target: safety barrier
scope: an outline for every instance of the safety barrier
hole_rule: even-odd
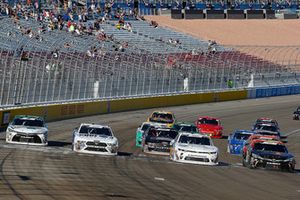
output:
[[[213,92],[207,93],[187,94],[168,96],[162,96],[143,98],[119,99],[108,100],[104,101],[82,102],[66,104],[47,105],[18,108],[5,109],[0,111],[0,127],[5,127],[12,120],[14,116],[19,115],[34,115],[43,116],[47,122],[53,121],[85,116],[115,112],[134,110],[150,108],[183,105],[192,104],[234,100],[243,99],[247,99],[247,90],[241,90],[237,91],[231,91]]]
[[[252,99],[255,98],[262,98],[267,97],[278,96],[289,95],[300,94],[300,85],[284,85],[286,86],[268,87],[264,87],[249,89],[248,92],[248,98]]]

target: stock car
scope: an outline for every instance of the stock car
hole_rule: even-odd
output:
[[[200,116],[196,122],[195,123],[196,127],[197,126],[199,132],[206,135],[210,136],[212,138],[222,138],[223,136],[223,127],[221,124],[221,123],[220,119],[212,117],[206,116]]]
[[[154,111],[151,115],[147,120],[147,122],[153,123],[157,124],[166,125],[167,128],[172,128],[176,121],[174,114],[172,112],[164,111]]]
[[[179,162],[196,164],[211,165],[218,165],[218,148],[214,146],[212,141],[210,137],[205,135],[188,133],[181,133],[171,142],[170,159],[173,161]]]
[[[293,120],[299,120],[300,112],[300,106],[296,109],[297,110],[293,112]]]
[[[147,122],[143,122],[145,123],[141,123],[143,124],[137,128],[136,135],[136,147],[141,147],[142,145],[142,138],[144,133],[151,125],[151,123]]]
[[[21,115],[17,115],[8,126],[7,130],[6,131],[6,143],[23,144],[37,145],[46,146],[48,143],[48,128],[43,118],[38,116]]]
[[[182,122],[176,122],[173,127],[175,129],[180,133],[182,132],[195,134],[199,134],[199,132],[197,128],[194,124],[190,123]]]
[[[257,126],[259,126],[263,124],[266,125],[274,126],[275,127],[279,130],[279,125],[277,121],[273,119],[269,118],[258,118],[255,122],[252,128],[252,130],[258,129],[257,128]]]
[[[149,127],[144,133],[143,137],[142,146],[142,151],[145,153],[163,155],[169,155],[170,149],[170,142],[175,139],[178,134],[178,131],[174,129],[167,128]]]
[[[228,136],[228,139],[227,152],[231,154],[240,155],[242,154],[242,150],[244,145],[249,137],[254,134],[255,134],[255,132],[246,130],[237,130]]]
[[[118,140],[114,135],[112,130],[110,127],[96,124],[82,123],[79,128],[76,128],[73,133],[73,138],[72,147],[73,151],[83,153],[99,154],[106,155],[117,155],[118,147]]]
[[[293,172],[295,168],[296,161],[293,155],[289,153],[285,145],[281,141],[269,139],[266,140],[262,138],[258,139],[255,139],[246,144],[243,149],[243,154],[242,158],[243,166],[247,167],[251,169],[262,167],[263,168],[274,168],[288,171]]]

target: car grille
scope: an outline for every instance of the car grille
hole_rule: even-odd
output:
[[[104,148],[90,147],[86,147],[85,150],[90,151],[103,152],[109,152]]]
[[[108,145],[105,143],[97,142],[93,142],[90,141],[86,142],[86,145],[89,146],[94,146],[105,147]]]
[[[39,136],[35,135],[20,134],[16,134],[12,139],[13,142],[18,142],[33,143],[42,143],[42,142]]]
[[[277,160],[283,160],[283,158],[279,155],[264,155],[263,158],[269,159],[274,160],[272,159]]]
[[[185,157],[185,160],[193,161],[204,162],[209,162],[209,159],[208,158],[204,158],[190,157]]]

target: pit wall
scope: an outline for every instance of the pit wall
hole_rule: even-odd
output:
[[[125,99],[117,99],[88,102],[83,102],[60,104],[46,105],[32,106],[17,108],[13,108],[0,110],[0,128],[5,128],[15,115],[32,115],[43,116],[47,122],[79,117],[101,114],[142,109],[163,107],[185,105],[203,103],[227,101],[235,100],[250,99],[276,96],[300,94],[300,85],[288,85],[286,86],[258,88],[253,88],[235,91],[227,91],[191,94],[186,94],[167,96],[148,97]]]
[[[79,117],[101,114],[124,111],[143,109],[159,107],[175,106],[193,104],[214,102],[223,101],[237,100],[242,99],[246,99],[248,96],[247,90],[240,90],[238,91],[229,91],[215,92],[192,94],[187,94],[167,96],[147,97],[142,98],[120,99],[99,101],[87,102],[81,102],[64,104],[44,105],[16,108],[12,108],[8,109],[0,110],[0,128],[6,127],[11,120],[17,115],[32,115],[43,116],[47,122]]]

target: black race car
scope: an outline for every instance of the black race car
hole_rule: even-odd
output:
[[[296,110],[295,112],[294,110],[293,116],[293,120],[299,120],[300,112],[300,105]]]

